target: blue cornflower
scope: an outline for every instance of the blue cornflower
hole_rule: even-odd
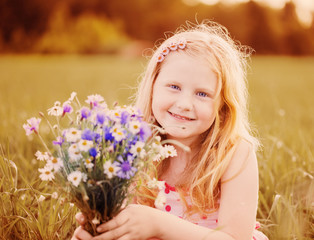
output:
[[[91,148],[89,151],[90,156],[94,157],[94,159],[97,155],[97,150],[95,148]]]
[[[94,133],[94,138],[95,142],[99,143],[101,140],[101,135],[98,133]]]
[[[104,139],[107,141],[111,141],[115,138],[111,135],[113,134],[110,132],[111,128],[107,127],[106,127],[103,129],[104,133]]]

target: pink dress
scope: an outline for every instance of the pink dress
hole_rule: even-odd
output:
[[[166,196],[166,202],[164,206],[161,210],[165,211],[184,219],[184,206],[180,197],[179,193],[175,191],[175,188],[165,183],[165,186],[163,190]],[[206,215],[200,216],[199,214],[195,214],[189,217],[187,220],[195,224],[205,227],[209,228],[214,229],[218,227],[218,211],[215,212],[208,215]],[[255,229],[253,233],[253,240],[268,240],[268,238],[261,232],[257,230],[260,226],[258,222]],[[187,199],[187,200],[189,204],[189,199]]]

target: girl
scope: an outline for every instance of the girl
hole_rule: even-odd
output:
[[[145,120],[155,118],[155,124],[165,129],[166,133],[163,138],[176,140],[191,148],[191,152],[177,148],[177,156],[162,161],[157,170],[159,179],[165,181],[165,186],[161,192],[165,197],[165,204],[157,209],[146,205],[152,205],[143,199],[138,199],[138,205],[133,204],[126,207],[113,219],[99,226],[98,231],[102,234],[93,238],[81,227],[77,228],[72,239],[107,239],[126,240],[130,239],[143,240],[154,238],[168,240],[176,239],[187,240],[207,239],[232,240],[260,240],[268,238],[257,230],[255,221],[258,201],[258,171],[255,151],[259,143],[252,135],[248,121],[246,77],[245,70],[247,53],[230,38],[226,29],[213,22],[204,22],[198,25],[192,25],[179,29],[177,33],[163,42],[155,52],[148,64],[147,69],[138,89],[136,104],[142,111]],[[78,214],[78,222],[84,224],[84,216]]]

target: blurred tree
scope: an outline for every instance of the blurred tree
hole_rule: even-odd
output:
[[[110,26],[105,22],[112,21],[111,26],[118,28],[116,32],[124,31],[130,38],[142,40],[155,41],[163,37],[164,32],[175,31],[177,27],[189,20],[193,22],[208,19],[216,21],[227,27],[233,37],[242,43],[252,46],[258,54],[314,54],[314,36],[313,23],[311,28],[306,29],[300,24],[295,11],[295,6],[292,1],[288,2],[282,10],[273,9],[259,4],[253,0],[245,3],[234,5],[226,5],[220,2],[214,5],[206,5],[199,3],[192,6],[186,4],[181,0],[134,0],[130,1],[108,0],[26,0],[0,0],[0,51],[32,51],[33,47],[38,40],[42,41],[44,34],[46,39],[44,42],[49,42],[48,37],[55,31],[56,22],[53,18],[57,16],[56,12],[63,8],[67,9],[65,19],[70,22],[81,23],[72,25],[72,29],[77,29],[75,35],[79,34],[78,26],[84,26],[82,16],[87,18],[89,23],[99,26]],[[64,21],[63,34],[72,34],[66,30],[68,25]],[[89,47],[85,46],[91,53],[99,50],[92,50],[96,45]],[[97,24],[94,17],[101,19]],[[87,34],[85,26],[83,31]],[[54,26],[54,31],[50,29]]]
[[[29,49],[31,46],[33,41],[38,37],[45,31],[50,15],[53,11],[57,1],[51,0],[47,0],[43,1],[39,0],[31,0],[27,1],[23,0],[0,0],[0,25],[3,48],[13,48],[16,50],[22,50]]]
[[[253,46],[257,53],[264,54],[277,53],[281,52],[279,50],[280,43],[276,37],[276,33],[273,29],[273,23],[272,19],[268,16],[268,9],[262,7],[256,2],[251,0],[245,5],[246,13],[246,17],[248,20],[248,25],[249,29],[247,33],[249,38],[248,45]]]
[[[280,16],[282,22],[282,26],[284,30],[284,36],[283,43],[286,49],[284,53],[296,55],[304,54],[310,51],[314,52],[311,48],[311,42],[313,42],[309,33],[309,31],[304,30],[301,25],[296,14],[296,8],[294,2],[287,2],[284,7],[279,16]]]

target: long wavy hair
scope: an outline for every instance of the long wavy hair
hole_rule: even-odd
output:
[[[251,53],[251,48],[242,46],[231,38],[226,28],[212,21],[204,21],[199,24],[188,23],[180,28],[156,47],[143,75],[136,96],[136,104],[142,111],[145,120],[149,121],[153,117],[152,108],[153,87],[164,62],[157,62],[157,56],[164,47],[175,41],[177,42],[182,38],[187,41],[186,48],[182,50],[180,48],[180,53],[194,57],[206,62],[211,70],[215,72],[218,80],[218,86],[217,95],[220,99],[220,105],[218,108],[214,122],[210,128],[202,135],[202,142],[199,153],[191,161],[185,169],[183,175],[184,182],[180,182],[176,187],[179,191],[185,203],[188,215],[196,212],[203,213],[208,213],[217,210],[219,206],[221,179],[229,164],[238,143],[244,139],[252,144],[255,150],[260,144],[254,136],[248,120],[247,91],[247,82],[246,78],[247,60]],[[160,177],[170,164],[166,159],[158,166],[157,170]],[[153,205],[151,200],[142,198],[137,201],[143,204]],[[192,207],[188,207],[187,203],[184,198],[187,193],[190,197],[192,202]],[[151,192],[148,194],[155,195],[156,193]]]

